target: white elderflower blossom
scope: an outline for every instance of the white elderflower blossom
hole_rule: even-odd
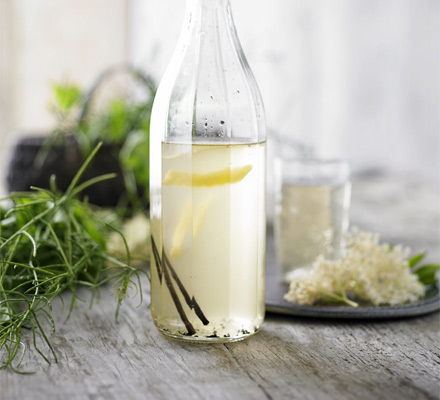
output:
[[[401,246],[392,247],[387,244],[380,244],[378,234],[353,229],[347,236],[345,254],[340,260],[328,260],[321,256],[315,261],[311,268],[300,268],[292,272],[290,276],[291,282],[288,293],[284,296],[286,300],[304,305],[310,305],[322,301],[342,301],[354,306],[358,305],[346,297],[349,295],[363,301],[367,301],[377,306],[382,305],[395,305],[410,302],[415,302],[423,296],[425,292],[424,287],[419,281],[416,275],[411,273],[407,259],[410,250]]]

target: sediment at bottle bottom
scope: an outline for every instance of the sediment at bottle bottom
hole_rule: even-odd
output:
[[[256,321],[233,320],[224,320],[210,321],[209,326],[196,326],[196,333],[192,335],[189,334],[182,322],[174,319],[161,319],[153,318],[156,327],[161,334],[167,338],[185,341],[198,342],[207,342],[223,343],[239,341],[249,338],[259,332],[263,319],[259,317]]]

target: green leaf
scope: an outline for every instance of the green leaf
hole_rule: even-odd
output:
[[[420,282],[425,285],[433,285],[438,283],[438,280],[436,276],[436,272],[440,269],[440,264],[428,264],[420,267],[416,270],[414,272],[415,275],[417,275]]]
[[[145,132],[141,130],[133,132],[125,142],[120,152],[120,161],[121,165],[124,170],[129,170],[134,172],[137,183],[148,187],[149,177],[149,135]]]
[[[413,256],[408,260],[409,267],[411,268],[415,266],[421,261],[425,258],[426,254],[425,252],[421,253],[420,253]]]
[[[53,87],[54,96],[56,103],[57,107],[64,112],[70,111],[74,106],[78,105],[81,99],[82,95],[82,91],[78,86],[66,83],[56,84]]]
[[[82,228],[86,231],[89,236],[105,250],[106,244],[104,235],[99,228],[96,220],[80,202],[74,207],[74,214],[77,219],[81,224]]]
[[[107,133],[110,140],[118,143],[123,142],[127,134],[128,127],[130,114],[130,108],[125,99],[115,99],[109,104],[108,123],[108,131]]]
[[[75,175],[66,191],[66,196],[70,196],[71,193],[76,187],[85,170],[86,170],[101,147],[103,142],[99,142],[93,150],[89,155],[85,161]]]

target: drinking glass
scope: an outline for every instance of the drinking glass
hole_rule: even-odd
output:
[[[328,159],[296,159],[276,158],[274,162],[275,190],[275,240],[277,261],[282,281],[289,283],[289,275],[295,268],[310,266],[320,254],[331,260],[340,257],[343,238],[348,226],[351,189],[349,164],[346,160]]]

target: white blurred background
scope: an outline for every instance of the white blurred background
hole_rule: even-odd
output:
[[[292,143],[297,146],[309,146],[322,155],[348,157],[355,169],[382,169],[412,174],[432,182],[433,192],[440,193],[440,0],[231,0],[236,26],[246,54],[262,91],[272,143],[272,153],[278,151],[274,142]],[[0,0],[0,158],[3,177],[10,146],[20,134],[49,130],[54,123],[47,109],[51,82],[69,79],[87,88],[104,68],[118,63],[130,61],[160,80],[178,38],[186,2],[179,0]]]

